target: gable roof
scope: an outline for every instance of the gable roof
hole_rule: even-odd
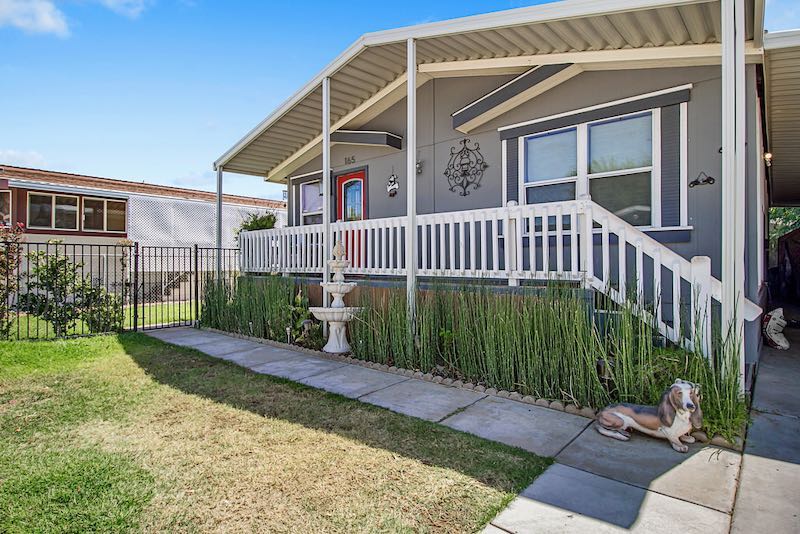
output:
[[[36,183],[60,185],[66,187],[95,189],[101,191],[107,191],[133,193],[200,201],[216,202],[216,194],[199,190],[106,178],[5,165],[0,165],[0,180],[19,180],[30,182],[34,187]],[[223,203],[274,209],[286,209],[286,202],[280,201],[235,195],[224,194]]]
[[[214,169],[224,165],[226,171],[261,176],[271,181],[284,181],[289,172],[318,155],[321,138],[322,79],[331,77],[331,106],[332,132],[342,128],[356,129],[405,96],[406,40],[415,37],[420,71],[419,84],[433,76],[425,67],[457,62],[507,58],[526,58],[527,67],[509,67],[503,73],[520,73],[547,56],[564,56],[574,53],[619,51],[637,49],[669,49],[673,53],[677,47],[717,45],[721,38],[720,2],[716,0],[569,0],[365,34],[357,40],[317,75],[214,162]],[[764,0],[746,0],[746,38],[761,47]],[[711,46],[704,53],[719,56],[719,50]]]

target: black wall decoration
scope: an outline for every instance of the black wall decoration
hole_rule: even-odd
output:
[[[443,174],[447,177],[450,187],[450,191],[458,192],[460,196],[465,196],[469,195],[469,187],[475,189],[479,188],[484,171],[488,166],[479,150],[479,143],[474,143],[474,148],[469,148],[470,139],[465,139],[459,142],[462,148],[452,147],[450,151],[450,157],[446,168]]]

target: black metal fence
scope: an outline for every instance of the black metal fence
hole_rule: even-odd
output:
[[[239,249],[221,249],[194,246],[184,247],[165,247],[141,246],[137,243],[103,244],[50,242],[46,243],[20,242],[0,242],[0,339],[12,340],[60,338],[130,330],[143,330],[191,325],[200,317],[205,285],[217,276],[218,257],[222,268],[221,273],[225,278],[238,276]]]

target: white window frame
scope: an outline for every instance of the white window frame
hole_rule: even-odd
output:
[[[297,184],[298,188],[298,195],[300,202],[300,208],[299,225],[301,226],[305,225],[305,217],[310,216],[319,215],[323,215],[323,209],[306,212],[304,210],[304,202],[303,187],[307,185],[318,183],[320,184],[320,192],[321,190],[321,180],[312,180],[310,181],[304,182]]]
[[[651,225],[636,227],[642,230],[661,228],[661,109],[659,107],[618,115],[558,128],[518,137],[518,179],[520,204],[527,204],[527,188],[570,183],[575,183],[575,199],[590,199],[590,180],[594,178],[620,176],[645,172],[651,172]],[[589,150],[588,135],[590,126],[606,122],[610,120],[643,115],[651,113],[652,141],[651,166],[596,173],[589,173]],[[534,182],[526,182],[527,166],[526,140],[531,138],[576,129],[577,161],[577,176]],[[686,197],[684,191],[686,152],[683,148],[685,131],[684,125],[685,107],[681,106],[680,110],[681,118],[681,224],[684,224]]]
[[[3,190],[0,190],[0,195],[8,194],[9,200],[9,211],[8,215],[9,217],[9,221],[7,225],[9,226],[13,224],[13,195],[11,190],[7,189]],[[0,227],[7,224],[0,218]]]
[[[57,193],[33,191],[27,191],[27,223],[28,228],[38,230],[48,230],[74,232],[80,231],[80,227],[81,201],[79,196],[75,195]],[[76,224],[75,228],[61,228],[55,226],[56,208],[56,197],[67,198],[72,198],[76,200],[76,208],[78,212],[76,215]],[[31,195],[44,196],[50,197],[51,201],[51,215],[50,226],[35,226],[31,224]]]
[[[82,199],[80,209],[81,207],[80,214],[81,228],[83,232],[109,233],[116,234],[127,233],[129,220],[127,211],[128,205],[127,200],[123,199],[113,199],[97,197],[84,196]],[[103,230],[91,229],[87,229],[85,226],[85,200],[102,201],[103,203]],[[108,230],[108,208],[107,206],[108,202],[116,202],[124,204],[125,219],[124,230]]]

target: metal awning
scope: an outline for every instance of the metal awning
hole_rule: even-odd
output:
[[[765,57],[765,88],[768,144],[771,155],[770,180],[770,204],[780,206],[800,206],[800,29],[766,34],[764,39]]]
[[[387,108],[406,96],[406,39],[416,38],[419,69],[418,86],[433,77],[521,73],[536,65],[572,62],[592,65],[596,68],[618,68],[621,60],[640,66],[663,66],[678,58],[699,64],[719,63],[721,34],[720,1],[696,0],[569,0],[547,4],[366,34],[360,38],[320,73],[216,161],[215,168],[224,167],[225,171],[261,176],[270,181],[283,182],[292,171],[320,154],[322,101],[321,82],[324,77],[331,77],[331,130],[356,130]],[[752,50],[760,56],[764,0],[746,0],[746,37]]]

